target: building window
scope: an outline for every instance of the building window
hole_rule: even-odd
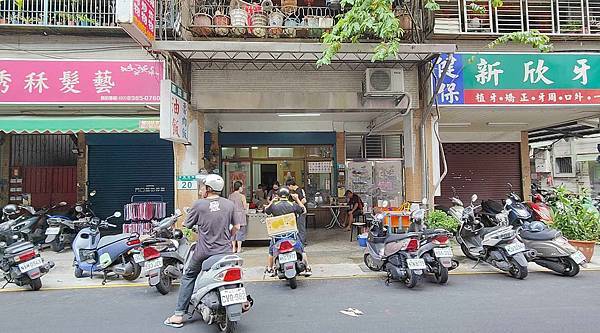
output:
[[[346,159],[368,159],[391,158],[402,158],[403,154],[402,137],[401,135],[372,135],[368,136],[364,135],[346,135]]]
[[[556,165],[559,174],[572,174],[573,172],[572,159],[571,157],[558,157],[554,160],[556,160]]]

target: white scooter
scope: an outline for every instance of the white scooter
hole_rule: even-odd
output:
[[[253,300],[246,292],[242,278],[242,271],[243,259],[235,254],[214,255],[203,262],[201,274],[197,278],[194,290],[190,303],[194,310],[198,310],[202,315],[203,320],[209,325],[216,324],[220,332],[233,333],[236,329],[238,320],[241,320],[241,315],[249,310],[253,304]],[[187,267],[194,251],[191,250],[186,259],[186,267]],[[195,244],[193,244],[191,249],[195,249]]]

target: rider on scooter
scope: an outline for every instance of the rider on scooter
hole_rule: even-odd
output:
[[[236,216],[241,216],[235,212],[235,205],[230,200],[220,197],[219,193],[224,189],[224,180],[218,175],[209,173],[204,180],[205,191],[201,191],[203,199],[196,201],[189,211],[184,226],[190,228],[197,225],[198,239],[192,258],[182,277],[176,308],[173,316],[166,319],[164,324],[168,326],[178,328],[183,326],[183,316],[187,311],[197,277],[201,272],[202,262],[214,255],[232,253],[232,240],[240,227],[241,221],[236,221]]]
[[[297,194],[290,194],[290,190],[286,187],[281,187],[274,198],[265,209],[265,213],[275,216],[279,216],[287,214],[294,213],[298,219],[298,217],[306,212],[306,209],[302,202]],[[271,276],[275,276],[273,252],[274,241],[272,239],[269,248],[268,264],[265,273]],[[302,252],[302,256],[306,265],[306,269],[303,275],[308,276],[312,275],[312,270],[308,264],[308,260],[302,243],[298,240],[295,244],[295,247]]]

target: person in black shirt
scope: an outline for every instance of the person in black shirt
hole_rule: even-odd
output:
[[[348,205],[349,209],[347,214],[346,223],[346,231],[350,231],[353,222],[355,217],[363,214],[362,210],[364,205],[360,197],[348,189],[346,192],[346,197],[348,201]]]
[[[299,198],[303,205],[305,205],[307,201],[306,198],[305,193],[303,189],[299,187],[293,179],[289,179],[286,183],[286,185],[290,190],[291,194],[297,194]],[[306,211],[298,217],[297,223],[299,238],[303,245],[306,245]]]
[[[296,214],[296,220],[300,215],[305,213],[305,209],[304,205],[297,194],[290,194],[288,187],[281,187],[272,201],[265,208],[265,213],[275,216],[279,216],[292,213]],[[275,244],[272,238],[269,247],[268,264],[265,273],[275,277],[275,272],[273,268],[273,264],[274,260],[273,255],[273,247]],[[308,260],[301,241],[297,241],[295,246],[300,250],[301,250],[303,259],[306,265],[306,269],[304,275],[308,276],[312,275],[312,270],[308,264]]]

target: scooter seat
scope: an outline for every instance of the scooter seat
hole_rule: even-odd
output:
[[[481,236],[483,236],[490,233],[495,231],[501,228],[503,228],[503,226],[495,226],[491,227],[484,227],[481,232]]]
[[[30,242],[24,241],[20,241],[22,242],[18,242],[11,245],[5,249],[5,254],[8,255],[14,255],[34,248],[34,245]]]
[[[226,256],[230,255],[231,254],[217,254],[219,255],[214,255],[205,260],[202,264],[201,272],[202,271],[209,271],[212,266],[220,260]]]
[[[125,240],[131,237],[131,234],[127,233],[126,234],[122,234],[114,235],[103,236],[100,240],[97,247],[100,248],[119,241]]]
[[[550,229],[544,229],[546,230],[539,231],[521,230],[520,234],[523,239],[532,240],[542,241],[551,240],[555,238],[560,235],[560,232],[556,230]]]
[[[385,240],[385,244],[391,243],[394,242],[408,238],[414,237],[418,234],[414,233],[404,233],[402,234],[393,234],[388,236]]]

